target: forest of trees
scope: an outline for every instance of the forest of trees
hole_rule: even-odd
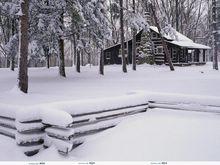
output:
[[[59,66],[59,72],[60,76],[66,77],[65,70],[67,59],[71,60],[67,65],[74,66],[79,73],[81,65],[99,65],[99,73],[104,75],[104,63],[103,50],[107,47],[123,42],[133,37],[133,42],[135,42],[136,32],[143,29],[147,30],[149,25],[145,16],[147,12],[151,13],[150,18],[152,19],[152,23],[162,30],[166,27],[170,25],[183,34],[195,41],[201,43],[208,45],[215,45],[213,60],[215,61],[214,69],[218,69],[217,56],[218,52],[217,47],[217,35],[211,35],[218,30],[217,23],[217,10],[216,5],[218,0],[1,0],[0,5],[0,67],[10,68],[13,72],[16,66],[18,69],[18,88],[26,94],[28,91],[28,67],[36,67],[40,63],[50,69],[52,59],[56,59],[53,65]],[[126,73],[127,71],[125,56],[124,44],[122,44],[122,71]],[[136,71],[136,46],[132,46],[132,52],[133,62],[132,68]],[[165,51],[168,58],[170,53]],[[170,69],[174,70],[171,62]]]

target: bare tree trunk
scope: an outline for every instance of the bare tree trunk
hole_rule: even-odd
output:
[[[105,50],[101,49],[100,57],[99,66],[99,73],[102,75],[104,75],[104,51]]]
[[[213,16],[212,14],[213,19],[212,24],[213,22],[213,69],[218,70],[218,44],[217,46],[218,39],[217,24],[216,26],[217,20],[217,11],[216,4],[216,0],[213,0],[212,3],[212,10]]]
[[[74,65],[76,65],[76,61],[77,53],[77,49],[76,38],[76,34],[74,34],[73,39],[74,53]]]
[[[76,61],[76,70],[79,74],[80,72],[80,52],[79,48],[77,48],[77,52]]]
[[[85,51],[81,50],[81,66],[84,66],[84,52]]]
[[[129,39],[129,31],[128,18],[125,22],[126,29],[125,34],[125,41],[127,41],[126,44],[127,50],[126,48],[127,51],[126,52],[128,58],[128,54],[129,49],[128,51],[129,45],[129,41],[128,43]],[[129,9],[129,0],[126,0],[125,4],[127,12]],[[128,66],[129,64],[129,59],[127,58],[126,60],[127,64]]]
[[[65,57],[64,52],[64,40],[61,35],[59,38],[59,51],[60,49],[59,54],[59,72],[60,76],[65,77],[66,77],[65,68],[65,59],[64,55]],[[63,12],[61,15],[60,22],[61,20],[61,25],[62,25],[64,24],[63,19]]]
[[[14,71],[15,67],[15,57],[13,55],[10,60],[10,67],[11,71]]]
[[[153,16],[155,21],[155,23],[158,29],[160,37],[161,37],[161,39],[164,50],[166,58],[169,64],[170,70],[173,71],[175,70],[171,60],[171,57],[167,47],[167,45],[164,38],[161,33],[161,28],[158,21],[155,11],[155,8],[151,3],[150,8],[152,11]]]
[[[5,59],[5,68],[8,68],[8,56],[6,54]]]
[[[19,58],[18,77],[18,87],[22,92],[27,93],[28,91],[28,36],[29,18],[29,14],[28,16],[29,8],[29,1],[27,0],[23,0],[23,1],[21,4],[21,8],[23,15],[20,16],[20,20],[19,39]]]
[[[135,28],[133,28],[132,31],[133,35],[132,44],[132,68],[135,72],[136,70],[136,34],[137,32]],[[135,0],[133,0],[133,14],[135,14]]]
[[[175,8],[176,22],[176,31],[179,31],[179,0],[175,0]]]
[[[46,66],[49,70],[50,66],[50,61],[49,50],[48,46],[43,46],[44,55],[46,58]]]
[[[72,50],[73,46],[72,40],[70,40],[70,48],[71,62],[71,66],[75,65],[74,64],[74,59],[73,48]]]
[[[127,69],[126,62],[125,53],[124,38],[124,20],[123,16],[124,18],[123,11],[123,0],[118,1],[120,2],[120,21],[121,37],[121,47],[122,63],[122,69],[124,73],[127,73]]]
[[[46,59],[47,57],[47,67],[49,70],[50,66],[50,57],[48,53]]]
[[[59,56],[59,72],[60,76],[65,77],[66,77],[65,70],[65,64],[64,49],[64,41],[60,36],[59,43],[59,51],[60,49]]]
[[[10,67],[11,71],[14,71],[15,65],[15,58],[16,54],[13,55],[12,53],[10,60]],[[12,21],[12,36],[16,35],[15,34],[15,27],[16,29],[15,24],[15,18],[13,18]]]
[[[76,70],[79,74],[80,72],[80,61],[81,63],[80,58],[80,50],[78,46],[77,45],[76,52]],[[77,37],[77,42],[79,42],[80,36],[79,31],[77,35],[76,33]]]

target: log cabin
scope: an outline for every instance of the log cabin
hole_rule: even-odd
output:
[[[207,50],[212,49],[208,46],[204,45],[193,42],[192,40],[180,33],[172,29],[175,33],[175,38],[171,37],[171,35],[167,34],[163,35],[164,38],[171,56],[172,61],[175,66],[186,66],[194,64],[197,65],[202,65],[206,64],[206,62]],[[145,33],[142,29],[141,31],[137,33],[136,37],[137,51],[137,59],[139,59],[140,54],[139,50],[143,43],[143,36],[147,33],[152,44],[151,48],[147,48],[152,50],[153,54],[154,64],[160,65],[164,64],[168,64],[167,61],[163,48],[160,36],[157,27],[153,26],[150,26],[149,31]],[[104,50],[104,61],[105,65],[117,64],[121,64],[122,63],[121,56],[121,44],[119,44],[109,47]],[[130,64],[132,63],[132,38],[124,43],[125,45],[125,52],[127,63]],[[146,56],[148,55],[146,52]]]

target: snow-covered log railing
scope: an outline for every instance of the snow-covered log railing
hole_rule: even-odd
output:
[[[124,117],[141,113],[146,111],[148,107],[148,103],[145,97],[130,96],[98,100],[76,102],[64,102],[47,105],[41,105],[34,107],[9,107],[1,105],[2,110],[0,112],[0,134],[13,138],[21,149],[27,156],[31,156],[37,153],[42,149],[48,147],[52,144],[55,145],[60,153],[66,154],[76,147],[81,144],[90,136],[94,134],[116,126]]]
[[[72,109],[65,109],[71,117],[72,122],[60,123],[62,124],[50,122],[44,123],[46,127],[45,131],[52,141],[52,143],[56,146],[58,151],[62,154],[68,154],[72,150],[84,142],[88,138],[93,135],[97,133],[114,127],[121,121],[126,117],[129,116],[141,113],[146,112],[148,107],[148,103],[146,99],[143,98],[136,101],[132,100],[132,97],[128,97],[125,99],[118,99],[116,98],[112,99],[108,99],[92,102],[94,101],[81,102],[81,106],[79,106],[80,103],[75,102],[71,105]],[[62,105],[56,105],[57,108],[63,109]],[[64,117],[64,113],[62,116],[70,121],[69,116]]]
[[[149,108],[157,108],[175,110],[194,111],[199,112],[216,113],[220,113],[220,97],[210,96],[194,95],[190,95],[171,93],[147,93],[148,96]]]
[[[0,134],[10,137],[14,139],[15,139],[16,131],[15,123],[15,119],[2,116],[0,116]]]
[[[176,110],[191,111],[200,112],[215,113],[220,114],[220,106],[216,105],[203,104],[193,103],[170,102],[168,101],[149,101],[149,108],[160,108],[165,109]]]
[[[30,156],[36,154],[39,150],[43,148],[45,144],[44,140],[46,135],[44,130],[45,126],[43,125],[41,119],[37,116],[39,115],[31,115],[30,112],[32,111],[28,111],[24,113],[23,112],[21,107],[5,105],[6,104],[0,104],[1,109],[0,110],[0,134],[15,139],[16,143],[27,156]]]
[[[16,128],[17,130],[15,138],[16,142],[27,156],[31,156],[39,152],[42,148],[47,147],[45,144],[45,139],[46,135],[44,130],[45,128],[45,127],[40,119],[38,119],[34,120],[22,121],[16,120]]]
[[[31,156],[37,153],[38,153],[39,150],[43,148],[44,140],[45,137],[44,126],[39,120],[27,121],[21,121],[21,122],[16,119],[0,116],[0,134],[10,137],[14,139],[15,139],[16,143],[20,146],[22,150],[27,156]]]

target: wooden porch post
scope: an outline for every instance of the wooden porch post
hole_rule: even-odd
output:
[[[204,48],[203,53],[203,62],[206,62],[206,50]]]
[[[188,53],[188,48],[183,49],[185,50],[185,54],[186,60],[185,60],[187,64],[189,62]]]
[[[177,55],[176,53],[178,59],[178,63],[180,63],[180,58],[179,49],[177,47],[176,51]]]

